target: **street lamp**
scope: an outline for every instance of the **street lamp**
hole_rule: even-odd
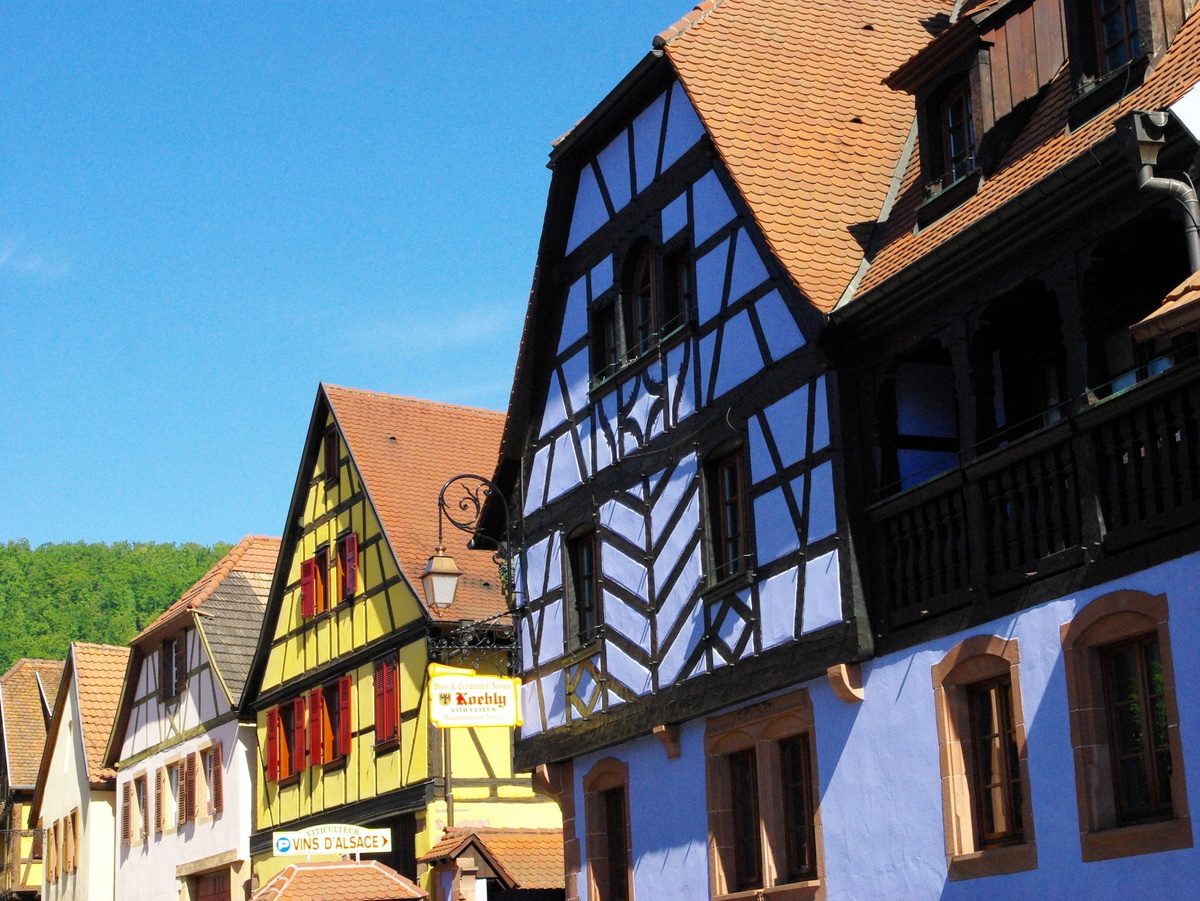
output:
[[[448,479],[439,493],[438,543],[421,576],[427,603],[436,607],[446,607],[452,604],[459,578],[462,574],[452,557],[446,553],[442,524],[447,521],[459,530],[473,534],[477,532],[482,518],[484,505],[491,497],[500,503],[504,519],[505,538],[493,555],[493,559],[500,569],[501,585],[508,611],[513,611],[511,540],[511,520],[508,506],[502,494],[491,481],[481,476],[470,474],[461,474]]]

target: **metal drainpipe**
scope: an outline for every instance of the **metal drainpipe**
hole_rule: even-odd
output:
[[[1200,271],[1200,205],[1195,188],[1186,182],[1175,179],[1154,176],[1154,164],[1145,163],[1139,168],[1138,175],[1139,189],[1147,192],[1164,194],[1175,198],[1183,204],[1187,213],[1188,222],[1185,226],[1190,268],[1193,273]]]

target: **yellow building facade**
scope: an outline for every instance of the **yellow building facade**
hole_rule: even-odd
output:
[[[274,853],[271,833],[336,822],[392,830],[393,851],[379,858],[405,875],[419,878],[417,859],[441,838],[445,825],[551,828],[561,825],[558,806],[533,792],[529,775],[512,772],[512,729],[503,727],[439,730],[429,724],[426,684],[429,663],[465,664],[444,649],[462,623],[504,618],[505,606],[497,568],[489,553],[467,550],[467,535],[449,528],[444,544],[463,572],[453,604],[442,608],[426,601],[418,577],[438,543],[438,494],[443,484],[456,473],[491,472],[504,419],[497,413],[322,385],[318,392],[257,652],[251,667],[244,709],[254,713],[257,731],[255,830],[250,843],[254,875],[262,885],[290,861]],[[507,666],[503,649],[465,662],[498,674]],[[444,735],[450,739],[452,816],[446,808]]]

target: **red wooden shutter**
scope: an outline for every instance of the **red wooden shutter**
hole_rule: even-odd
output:
[[[303,560],[301,567],[301,613],[304,618],[312,617],[315,612],[315,559]]]
[[[391,659],[388,664],[388,678],[387,682],[388,698],[388,710],[390,734],[395,738],[399,739],[400,697],[400,690],[398,672],[398,659]]]
[[[209,787],[209,795],[213,814],[223,812],[223,763],[222,744],[216,743],[209,752],[213,755],[212,781]]]
[[[197,756],[194,752],[186,756],[185,788],[182,793],[185,797],[185,821],[190,821],[195,818],[196,794],[196,778]]]
[[[358,553],[358,537],[355,531],[345,537],[345,597],[350,598],[356,593],[357,587]]]
[[[279,739],[279,716],[278,709],[272,709],[267,712],[266,770],[268,781],[274,782],[280,780]]]
[[[175,764],[176,780],[176,792],[175,801],[176,805],[175,820],[178,826],[184,825],[187,820],[187,806],[185,774],[186,770],[186,762]]]
[[[352,676],[348,674],[339,679],[338,692],[338,701],[339,707],[337,745],[337,757],[343,757],[349,755],[351,742],[351,702]]]
[[[165,772],[163,768],[158,768],[155,772],[155,790],[154,794],[155,814],[155,830],[156,834],[161,834],[164,828],[163,787]]]
[[[375,712],[374,723],[376,744],[386,739],[385,705],[384,701],[385,695],[385,660],[376,660],[374,670],[374,692]]]
[[[323,735],[323,705],[322,690],[318,688],[309,692],[309,753],[311,762],[313,765],[325,762],[328,749],[324,748]]]
[[[306,767],[305,748],[305,701],[303,697],[298,697],[293,700],[293,750],[291,774],[300,772]]]
[[[186,686],[188,665],[188,656],[187,651],[188,633],[186,629],[179,637],[176,643],[175,681],[174,692],[175,697],[182,694]]]
[[[122,799],[122,819],[121,840],[123,845],[130,845],[132,837],[132,824],[131,820],[132,808],[132,782],[125,782],[123,786]],[[50,840],[50,848],[56,848],[56,838],[52,832]]]

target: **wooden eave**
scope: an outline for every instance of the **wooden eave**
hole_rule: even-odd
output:
[[[891,89],[915,95],[930,82],[945,73],[946,69],[969,51],[982,45],[980,30],[976,22],[969,17],[958,21],[884,79],[884,84]]]

